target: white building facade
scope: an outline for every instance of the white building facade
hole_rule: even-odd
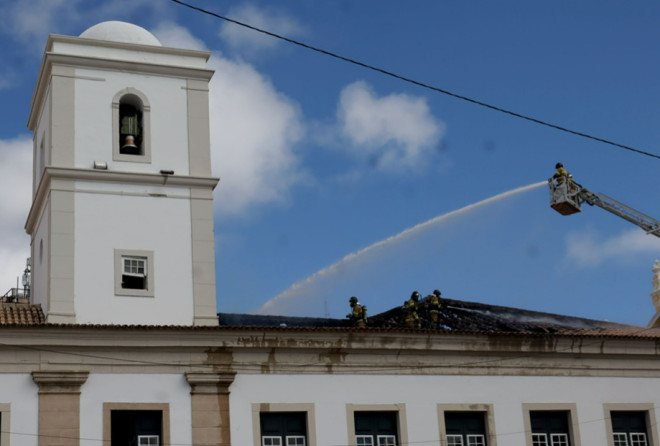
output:
[[[0,303],[0,446],[98,445],[373,446],[439,445],[446,446],[660,446],[658,434],[660,395],[660,329],[625,326],[574,318],[562,326],[563,316],[527,312],[525,325],[498,325],[497,315],[508,310],[507,321],[519,310],[488,306],[470,330],[456,325],[470,313],[444,303],[441,311],[445,328],[411,329],[385,325],[360,328],[341,323],[267,320],[261,324],[217,321],[215,291],[212,191],[218,182],[210,173],[208,82],[214,73],[205,66],[209,53],[163,47],[148,31],[129,24],[112,22],[96,25],[78,37],[50,36],[28,121],[35,138],[33,204],[25,227],[32,239],[32,303]]]

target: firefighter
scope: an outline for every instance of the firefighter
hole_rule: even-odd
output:
[[[441,293],[437,288],[427,299],[427,303],[430,322],[431,322],[432,326],[437,326],[440,321]]]
[[[560,184],[566,181],[570,176],[569,172],[564,167],[562,163],[557,163],[555,167],[556,169],[555,173],[552,178],[556,180],[558,184]]]
[[[352,311],[346,316],[357,328],[362,328],[366,327],[367,317],[367,308],[359,303],[357,297],[353,296],[348,300]]]
[[[404,323],[407,328],[421,328],[421,321],[418,312],[418,306],[420,297],[420,293],[418,291],[414,291],[411,295],[410,299],[405,302],[403,306],[404,318]]]

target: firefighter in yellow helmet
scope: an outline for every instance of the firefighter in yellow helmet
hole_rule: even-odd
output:
[[[553,179],[555,179],[558,183],[562,183],[568,180],[570,176],[569,172],[565,168],[562,163],[557,163],[555,167],[556,170],[554,176],[553,174]]]
[[[346,316],[357,328],[362,328],[366,327],[367,317],[367,308],[359,303],[357,297],[353,296],[348,300],[352,311]]]
[[[427,299],[427,304],[430,322],[433,328],[439,324],[440,320],[441,298],[441,291],[437,289],[433,291],[433,294],[429,295]]]
[[[421,320],[418,311],[418,306],[420,297],[420,293],[418,291],[414,291],[411,295],[410,299],[405,302],[403,306],[404,317],[403,319],[404,323],[407,328],[421,328]]]

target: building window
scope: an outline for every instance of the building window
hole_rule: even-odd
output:
[[[148,446],[160,446],[160,440],[162,437],[162,421],[163,415],[162,411],[154,410],[111,410],[111,441],[110,446],[123,446],[127,445]]]
[[[479,411],[445,411],[444,414],[447,443],[450,446],[486,446],[486,413]]]
[[[647,412],[643,411],[612,411],[610,414],[613,433],[612,432],[614,446],[648,446]]]
[[[133,88],[126,88],[116,94],[112,102],[113,114],[113,160],[118,161],[145,162],[147,163],[151,161],[149,138],[150,126],[150,107],[146,95]]]
[[[571,446],[569,424],[570,426],[570,412],[562,410],[552,410],[546,411],[529,411],[532,436],[532,446]]]
[[[493,409],[491,404],[471,403],[473,404],[438,404],[438,412],[441,444],[451,446],[496,446],[494,419],[492,413]]]
[[[260,415],[260,426],[262,442],[262,446],[307,446],[307,412],[262,412]]]
[[[121,285],[123,289],[137,289],[142,290],[147,289],[148,282],[148,278],[146,273],[148,260],[146,257],[130,256],[122,256],[123,266],[122,278]]]
[[[103,404],[103,445],[112,446],[124,446],[128,445],[143,446],[162,446],[170,444],[169,404],[165,403],[107,403]]]
[[[125,250],[115,250],[115,295],[140,296],[154,297],[154,265],[153,252],[149,251]]]
[[[396,411],[354,411],[354,418],[356,445],[377,446],[394,446],[398,445],[398,419]]]
[[[314,404],[308,403],[252,403],[253,446],[316,446],[316,433]]]

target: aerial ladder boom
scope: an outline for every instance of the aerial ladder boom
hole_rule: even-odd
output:
[[[552,208],[563,215],[569,215],[580,212],[582,203],[586,203],[592,206],[597,206],[640,227],[647,233],[660,237],[660,221],[653,218],[626,205],[604,194],[591,192],[573,180],[571,176],[555,176],[548,180],[551,194],[550,199]]]

